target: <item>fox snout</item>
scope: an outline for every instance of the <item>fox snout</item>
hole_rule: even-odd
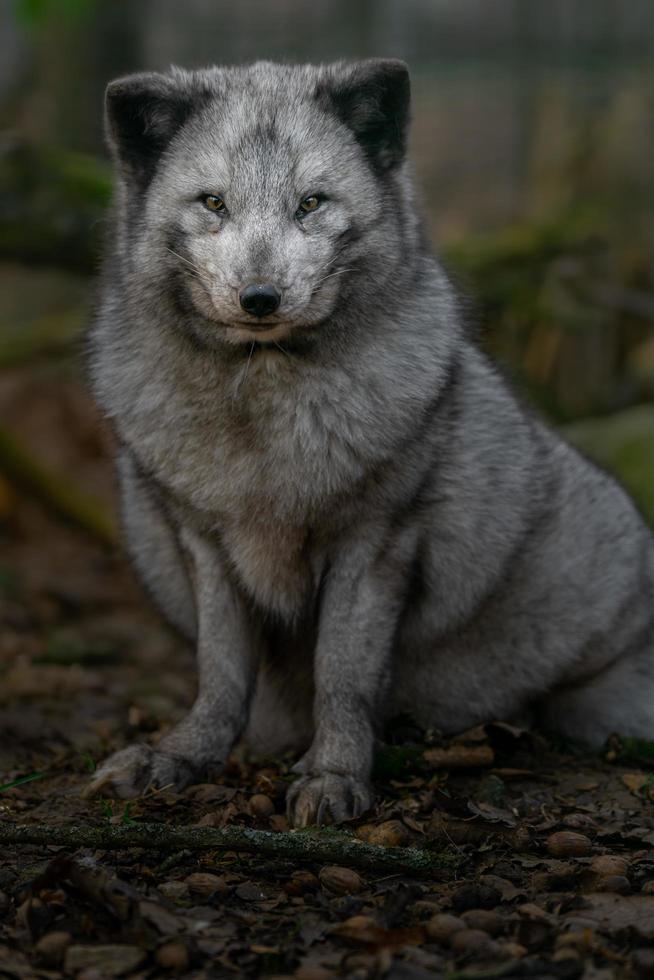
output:
[[[253,316],[259,318],[264,317],[274,312],[279,308],[281,301],[281,292],[271,283],[252,283],[242,288],[239,293],[239,301],[243,310]]]

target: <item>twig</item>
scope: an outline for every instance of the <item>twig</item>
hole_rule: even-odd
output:
[[[78,825],[22,825],[0,822],[0,845],[46,845],[76,848],[83,847],[105,850],[135,847],[162,849],[207,849],[237,851],[287,859],[349,865],[373,872],[394,872],[414,876],[427,877],[454,870],[459,862],[457,856],[412,848],[386,848],[362,842],[348,834],[330,829],[276,833],[233,826],[224,828],[172,826],[158,823],[102,826]]]
[[[60,516],[88,532],[106,544],[113,545],[116,541],[116,531],[108,515],[98,503],[82,494],[64,478],[45,467],[30,453],[22,447],[12,434],[0,427],[0,472],[4,472],[11,480],[22,487]]]

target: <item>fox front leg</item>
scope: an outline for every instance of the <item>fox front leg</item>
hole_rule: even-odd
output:
[[[194,533],[184,531],[181,536],[190,558],[196,599],[198,624],[197,656],[198,664],[198,694],[190,713],[153,748],[145,744],[134,745],[112,755],[96,772],[86,795],[105,791],[123,798],[136,797],[151,787],[170,787],[178,791],[199,778],[205,769],[222,767],[233,744],[244,728],[258,664],[260,641],[250,621],[244,601],[226,575],[219,552],[212,542]]]
[[[374,798],[370,782],[376,725],[390,681],[392,646],[405,592],[406,563],[387,553],[371,555],[369,547],[359,546],[331,566],[323,598],[314,666],[315,692],[314,713],[315,735],[310,749],[294,768],[301,776],[290,787],[287,798],[288,819],[296,828],[316,823],[335,823],[360,815],[372,805]],[[400,554],[409,549],[398,544]]]

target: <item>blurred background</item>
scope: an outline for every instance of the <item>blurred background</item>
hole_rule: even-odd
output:
[[[80,339],[93,302],[93,283],[112,184],[102,137],[102,90],[109,79],[127,71],[271,58],[312,61],[380,55],[401,57],[410,63],[414,94],[412,152],[432,239],[466,295],[484,345],[502,360],[526,396],[574,441],[623,479],[654,522],[654,4],[647,0],[265,0],[0,0],[0,586],[6,627],[0,648],[5,698],[56,684],[104,687],[98,675],[57,671],[62,665],[96,665],[119,655],[138,634],[141,650],[164,643],[151,620],[146,630],[141,598],[127,616],[128,574],[116,556],[111,444],[84,389]],[[131,695],[137,725],[145,696],[142,676]]]
[[[110,437],[101,426],[83,386],[81,337],[89,316],[111,180],[102,134],[102,94],[108,79],[132,70],[240,62],[263,57],[315,61],[386,54],[406,59],[411,67],[414,94],[411,150],[432,238],[468,301],[484,345],[503,362],[529,400],[605,466],[618,472],[650,519],[654,519],[654,9],[651,0],[315,0],[183,0],[0,0],[0,516],[4,546],[38,548],[40,563],[60,554],[35,533],[42,512],[59,515],[103,541],[114,541],[115,527]],[[15,572],[3,546],[0,579],[10,583]]]

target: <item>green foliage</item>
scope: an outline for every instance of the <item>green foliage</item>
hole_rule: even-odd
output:
[[[119,660],[123,651],[122,646],[118,637],[110,636],[85,637],[72,628],[55,630],[48,638],[44,651],[38,656],[34,657],[34,663],[46,663],[67,666],[75,664],[89,666],[97,666],[114,663]]]
[[[647,740],[636,738],[626,737],[619,740],[619,747],[617,750],[616,760],[623,763],[639,765],[640,767],[654,768],[654,741]]]
[[[384,745],[379,747],[375,755],[373,773],[373,780],[385,781],[405,778],[414,773],[427,771],[428,767],[423,757],[424,747],[408,745]]]
[[[654,406],[643,405],[627,409],[611,416],[582,420],[566,427],[563,432],[570,441],[600,465],[616,475],[629,491],[647,519],[654,525]]]
[[[21,786],[30,782],[44,778],[45,773],[33,773],[26,776],[18,778],[5,784],[0,785],[0,793]]]
[[[93,273],[97,270],[102,224],[111,194],[111,180],[109,168],[100,161],[83,154],[21,143],[0,154],[0,259],[52,265],[78,272]]]
[[[53,17],[75,20],[87,15],[96,6],[96,0],[14,0],[14,14],[18,21],[30,27],[38,27]]]

